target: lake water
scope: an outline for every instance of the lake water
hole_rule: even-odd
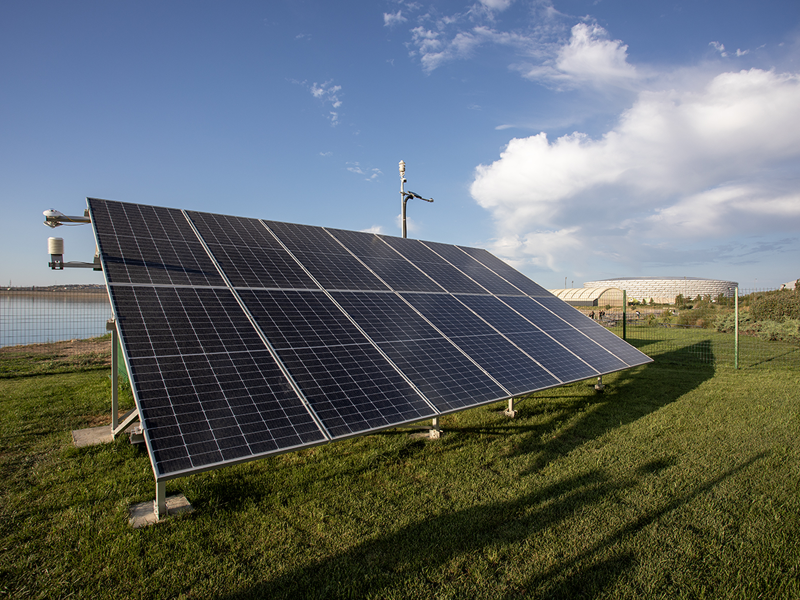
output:
[[[106,322],[113,316],[106,293],[54,293],[0,293],[0,347],[15,345],[88,338],[106,334]]]

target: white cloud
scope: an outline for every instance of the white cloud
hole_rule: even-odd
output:
[[[342,89],[341,85],[333,85],[332,79],[321,84],[314,82],[309,88],[312,95],[324,104],[328,104],[333,108],[338,109],[343,105],[339,95]],[[339,124],[339,115],[338,111],[329,110],[326,116],[331,123],[333,128]]]
[[[722,43],[715,41],[713,41],[708,44],[715,49],[715,51],[719,52],[721,56],[726,57],[727,57],[727,52],[725,51],[725,47]]]
[[[497,226],[497,252],[509,258],[553,269],[569,261],[586,264],[596,260],[627,260],[633,247],[641,253],[679,252],[683,243],[800,229],[800,184],[795,167],[800,154],[800,131],[796,109],[800,104],[800,75],[755,70],[717,74],[699,91],[669,89],[640,92],[634,104],[622,114],[617,125],[597,140],[578,132],[550,141],[545,134],[512,140],[495,163],[477,167],[471,193],[477,202],[492,213]]]
[[[487,8],[491,10],[498,11],[503,11],[507,9],[513,2],[513,0],[480,0],[480,4]]]
[[[384,234],[384,230],[383,226],[379,225],[374,225],[370,227],[369,228],[360,230],[361,232],[366,233],[380,234]]]
[[[342,88],[338,85],[332,85],[332,81],[328,81],[321,84],[314,83],[311,87],[310,90],[314,97],[331,104],[333,108],[338,108],[343,104],[339,98],[339,93]]]
[[[346,168],[349,171],[356,174],[365,176],[365,180],[370,182],[375,181],[383,174],[378,168],[368,168],[366,169],[362,168],[359,162],[348,162]]]
[[[402,11],[398,9],[397,13],[383,13],[384,22],[384,26],[391,27],[398,24],[406,22],[407,18],[402,15]]]
[[[627,46],[619,40],[607,40],[607,33],[601,26],[582,23],[572,27],[570,41],[558,49],[555,56],[537,65],[518,65],[514,67],[529,79],[569,87],[582,84],[603,85],[614,85],[622,87],[629,87],[641,78],[635,67],[627,62]]]

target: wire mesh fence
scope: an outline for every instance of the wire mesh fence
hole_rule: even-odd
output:
[[[107,332],[106,324],[113,315],[104,285],[71,285],[63,286],[0,289],[0,378],[31,374],[63,372],[83,369],[108,367],[111,363],[111,334]]]
[[[800,368],[800,293],[796,291],[739,290],[738,298],[677,298],[674,304],[652,304],[628,303],[621,290],[605,292],[594,304],[575,307],[656,360],[676,362],[688,365],[707,365],[753,368],[768,366]],[[112,314],[105,287],[101,285],[73,285],[42,288],[17,288],[0,290],[0,377],[111,367],[111,336],[105,327]]]
[[[795,290],[748,290],[738,289],[738,297],[708,297],[684,298],[679,296],[673,304],[652,304],[632,302],[624,306],[613,306],[604,311],[603,322],[609,329],[655,359],[686,364],[706,364],[739,368],[753,368],[765,366],[800,368],[800,293]],[[590,314],[585,307],[582,312]]]

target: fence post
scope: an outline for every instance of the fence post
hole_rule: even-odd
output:
[[[735,331],[734,366],[735,370],[738,370],[739,358],[739,304],[738,300],[739,290],[738,285],[735,289]]]
[[[623,290],[623,301],[622,318],[623,324],[622,335],[622,339],[626,341],[626,321],[627,323],[626,310],[627,303],[626,294],[626,290]]]

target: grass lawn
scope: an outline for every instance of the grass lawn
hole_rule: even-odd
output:
[[[167,493],[184,493],[196,509],[193,514],[169,518],[149,528],[134,530],[127,525],[128,505],[154,498],[154,483],[147,455],[123,441],[79,451],[71,446],[70,430],[109,422],[110,387],[107,370],[0,379],[0,597],[27,598],[745,598],[800,598],[800,370],[764,366],[739,370],[675,364],[665,352],[652,364],[605,377],[606,393],[594,393],[591,380],[539,393],[517,402],[518,418],[506,419],[499,404],[441,418],[445,436],[436,442],[412,439],[406,430],[394,430],[167,482]]]

